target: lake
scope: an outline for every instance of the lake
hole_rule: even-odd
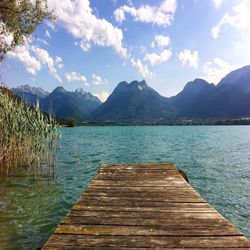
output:
[[[61,128],[62,137],[58,157],[57,179],[47,182],[42,180],[36,181],[20,178],[12,179],[6,183],[0,183],[0,249],[35,249],[43,245],[55,227],[87,187],[98,169],[100,163],[130,163],[153,162],[171,162],[186,172],[193,187],[212,205],[225,217],[235,224],[246,236],[250,238],[250,126],[135,126],[117,127],[107,126],[101,127],[87,127]]]

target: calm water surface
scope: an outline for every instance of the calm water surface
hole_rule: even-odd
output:
[[[62,137],[59,155],[59,162],[57,179],[49,183],[36,183],[26,180],[11,180],[7,183],[0,183],[0,249],[34,249],[41,247],[60,220],[84,191],[95,174],[100,163],[127,163],[150,162],[171,162],[187,172],[192,186],[196,188],[204,198],[228,219],[238,226],[245,235],[250,237],[250,126],[196,126],[192,127],[176,126],[171,127],[165,126],[153,127],[88,127],[66,128],[61,129]]]

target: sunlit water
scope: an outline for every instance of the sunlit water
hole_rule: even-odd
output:
[[[196,188],[206,200],[237,226],[246,236],[250,237],[250,126],[215,126],[193,127],[175,126],[171,127],[165,126],[157,126],[153,127],[88,127],[66,128],[61,129],[62,136],[61,147],[59,153],[59,162],[57,179],[49,183],[35,183],[21,178],[0,184],[0,249],[35,249],[42,246],[60,220],[84,191],[98,169],[100,163],[127,163],[150,162],[172,162],[187,173],[192,186]]]

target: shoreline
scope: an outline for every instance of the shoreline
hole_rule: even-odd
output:
[[[246,125],[250,125],[250,119],[227,119],[223,120],[191,120],[169,121],[144,121],[146,122],[140,121],[106,121],[100,122],[102,121],[92,122],[78,122],[77,121],[76,126],[234,126],[236,125],[241,126]],[[63,127],[71,127],[63,123],[61,125],[59,121],[59,124]]]

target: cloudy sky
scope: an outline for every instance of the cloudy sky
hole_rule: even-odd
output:
[[[27,43],[8,54],[7,58],[0,66],[0,73],[6,84],[11,87],[26,84],[34,86],[40,86],[49,91],[53,90],[57,86],[62,86],[70,91],[80,88],[95,94],[103,100],[110,94],[119,82],[124,80],[128,81],[145,79],[149,85],[165,96],[172,96],[179,92],[187,82],[199,77],[216,84],[224,75],[239,67],[250,64],[250,0],[241,1],[237,0],[114,0],[49,0],[49,7],[57,17],[56,21],[46,22],[38,28],[34,35]]]

